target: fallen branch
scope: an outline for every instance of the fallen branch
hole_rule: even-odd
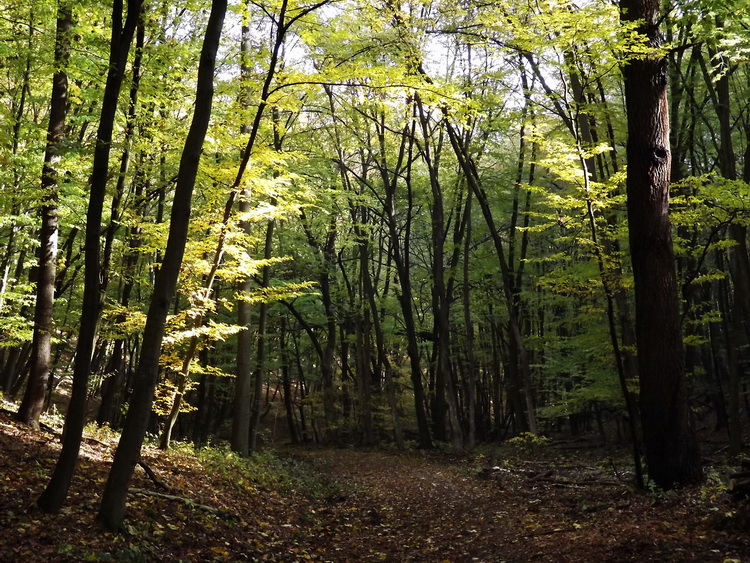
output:
[[[194,502],[193,500],[183,497],[158,492],[154,491],[150,491],[145,489],[134,488],[129,490],[130,493],[139,494],[145,496],[150,496],[180,502],[189,507],[201,510],[223,518],[240,520],[241,518],[238,514],[225,510]]]
[[[137,464],[141,467],[154,484],[158,487],[169,492],[172,488],[159,480],[154,471],[143,461],[139,460]]]

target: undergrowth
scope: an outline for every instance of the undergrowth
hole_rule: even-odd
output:
[[[245,481],[252,483],[255,488],[273,490],[285,496],[301,495],[316,501],[338,493],[338,485],[324,480],[319,471],[307,462],[282,455],[274,450],[265,450],[253,453],[248,457],[242,457],[224,445],[195,448],[189,444],[177,444],[172,452],[194,457],[203,468],[212,474],[230,481],[239,482]]]

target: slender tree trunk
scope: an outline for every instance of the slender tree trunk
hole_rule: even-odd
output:
[[[70,57],[70,34],[72,26],[72,15],[70,4],[61,1],[58,8],[55,53],[55,72],[53,79],[47,141],[42,172],[43,203],[41,209],[40,253],[36,287],[36,301],[34,317],[34,330],[32,347],[31,370],[25,394],[18,413],[18,419],[37,428],[43,407],[51,371],[51,345],[53,326],[53,311],[58,243],[58,226],[57,207],[59,195],[57,169],[65,133],[65,124],[67,109],[68,78],[66,72]]]
[[[507,260],[500,232],[495,223],[487,194],[482,185],[473,161],[452,124],[446,119],[445,123],[455,154],[479,205],[493,241],[498,258],[501,272],[501,282],[509,317],[508,327],[509,337],[509,356],[508,369],[509,393],[513,394],[523,392],[521,400],[516,400],[513,404],[521,430],[536,433],[537,427],[528,351],[524,344],[521,331],[519,311],[514,292],[513,273]]]
[[[289,367],[289,356],[286,338],[287,333],[286,316],[282,315],[280,319],[279,336],[279,343],[281,358],[281,367],[282,379],[286,417],[291,443],[297,445],[300,441],[296,426],[294,414],[294,400]]]
[[[248,456],[250,449],[250,427],[252,387],[252,375],[251,354],[252,334],[250,328],[252,313],[251,305],[247,300],[239,299],[237,305],[237,324],[244,328],[238,335],[237,341],[236,370],[235,385],[233,399],[233,410],[230,442],[232,450],[243,456]],[[249,80],[251,71],[249,58],[252,47],[252,39],[249,25],[244,22],[241,29],[240,50],[240,71],[242,80]],[[250,189],[246,188],[239,200],[238,209],[241,216],[250,210]],[[240,295],[248,293],[252,288],[252,280],[248,277],[239,282],[238,287]],[[243,231],[249,235],[252,229],[250,222],[244,221],[240,223]],[[248,96],[244,83],[241,101],[244,106],[249,104]],[[242,133],[250,134],[250,126],[245,124],[242,128]]]
[[[250,304],[246,301],[238,300],[238,324],[247,328],[238,334],[237,367],[237,375],[233,399],[233,411],[230,443],[233,450],[241,455],[247,455],[251,448],[252,382],[251,350],[252,336],[249,327],[251,316]],[[269,65],[262,88],[258,106],[251,124],[243,126],[242,131],[250,135],[243,156],[228,205],[234,201],[236,191],[240,186],[246,168],[253,151],[260,127],[262,117],[267,107],[272,82],[276,74],[281,52],[289,25],[295,20],[286,20],[287,1],[283,0],[275,17],[276,27]],[[249,79],[250,69],[248,57],[252,46],[249,26],[243,25],[241,41],[241,74],[245,79]],[[239,207],[240,214],[250,210],[250,190],[243,190],[244,197],[240,198]],[[252,288],[251,280],[246,279],[239,283],[241,292],[247,292]],[[246,233],[250,233],[251,225],[242,221],[242,228]]]
[[[464,244],[463,269],[463,285],[462,294],[465,331],[466,363],[466,394],[468,431],[466,438],[466,447],[470,449],[474,448],[476,440],[476,399],[477,377],[478,368],[474,350],[475,344],[475,330],[471,310],[471,302],[470,257],[472,226],[471,212],[472,208],[472,195],[470,190],[466,199],[466,230]]]
[[[100,312],[100,256],[99,239],[108,172],[110,150],[119,95],[129,51],[141,9],[141,0],[128,0],[128,10],[124,25],[122,21],[123,0],[114,0],[112,16],[112,33],[109,71],[107,76],[90,182],[90,193],[87,213],[84,256],[85,266],[83,303],[73,376],[72,390],[65,421],[63,436],[63,446],[50,482],[37,502],[44,511],[56,512],[61,508],[67,495],[78,455],[84,425],[90,371],[96,333]]]
[[[433,427],[436,440],[446,440],[446,413],[450,422],[452,449],[457,450],[463,449],[464,443],[463,429],[459,419],[454,377],[450,367],[450,340],[449,301],[446,287],[444,257],[445,225],[445,214],[442,187],[440,183],[437,158],[439,148],[432,149],[427,118],[421,99],[417,93],[415,98],[422,135],[422,156],[428,169],[432,196],[431,215],[431,235],[433,259],[432,270],[432,280],[434,331],[436,349],[435,364],[435,398],[433,412]]]
[[[202,149],[210,118],[213,99],[213,84],[217,53],[227,5],[226,0],[213,0],[200,57],[194,114],[182,154],[172,209],[169,234],[162,265],[158,272],[147,316],[139,365],[135,374],[134,389],[122,434],[105,487],[98,515],[99,520],[106,529],[118,531],[122,526],[129,483],[140,456],[140,451],[148,425],[159,369],[159,360],[167,315],[176,290],[177,281],[186,244],[190,215],[190,207]]]
[[[636,323],[642,428],[649,475],[658,486],[667,489],[701,481],[703,477],[700,455],[691,419],[683,365],[678,292],[668,210],[671,161],[667,95],[667,60],[660,55],[652,54],[646,57],[632,58],[623,67],[628,127],[627,158],[628,162],[627,187],[627,202],[631,259],[635,284],[636,308]],[[659,49],[661,41],[658,26],[661,3],[657,0],[622,0],[620,6],[623,20],[640,22],[639,31],[646,37],[650,48]]]
[[[114,341],[107,372],[110,374],[102,385],[102,397],[96,419],[97,425],[113,422],[118,397],[121,393],[126,366],[126,341],[124,337],[117,337]],[[137,225],[129,228],[128,248],[122,260],[122,276],[123,282],[119,303],[124,310],[128,307],[135,282],[135,272],[139,258],[137,250],[141,245],[141,228]],[[142,52],[145,39],[145,27],[142,17],[137,25],[135,52],[132,71],[133,75],[130,91],[127,132],[130,138],[135,127],[136,109],[141,73]],[[133,183],[134,187],[133,194],[136,205],[136,214],[141,219],[145,213],[145,204],[143,196],[144,186],[147,182],[142,173],[135,172]],[[116,192],[120,194],[124,189],[124,183],[128,168],[131,139],[128,138],[125,151],[122,159]],[[112,218],[105,242],[105,264],[102,269],[107,270],[108,257],[117,225]],[[115,320],[119,323],[125,321],[125,314],[119,314]],[[113,202],[113,217],[118,206]]]
[[[405,333],[407,341],[407,353],[410,364],[410,375],[413,389],[420,448],[432,448],[432,442],[429,430],[429,424],[425,407],[425,398],[416,323],[412,302],[412,290],[410,276],[410,270],[407,252],[409,247],[410,227],[408,223],[403,236],[403,251],[396,212],[396,189],[399,179],[399,174],[392,174],[385,161],[378,165],[386,192],[385,209],[387,226],[391,241],[391,253],[398,277],[400,288],[397,294],[403,316]],[[401,172],[403,163],[407,162],[406,178],[409,191],[408,203],[409,207],[407,221],[410,222],[412,217],[410,177],[411,147],[407,140],[414,140],[414,124],[405,126],[401,136],[402,140],[397,164],[394,170]],[[385,148],[384,127],[380,127],[379,135],[380,149],[382,155],[386,154]]]
[[[254,401],[250,424],[250,438],[249,447],[251,453],[258,450],[258,435],[263,402],[262,393],[267,351],[267,332],[269,303],[264,301],[259,305],[255,366],[253,377],[254,391],[253,389]],[[270,219],[266,228],[264,251],[264,260],[270,260],[273,254],[273,241],[275,221]],[[270,285],[270,268],[268,264],[264,264],[261,275],[261,287],[267,289]],[[276,206],[276,198],[271,198],[271,204]],[[277,150],[281,150],[280,143],[277,138]]]

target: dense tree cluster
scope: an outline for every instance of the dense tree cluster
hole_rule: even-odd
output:
[[[735,450],[742,444],[741,414],[748,411],[744,374],[750,323],[750,262],[747,245],[750,117],[746,107],[748,30],[743,2],[678,1],[664,14],[653,0],[517,2],[351,0],[231,2],[113,0],[113,4],[8,0],[0,18],[0,340],[0,387],[5,395],[22,399],[18,417],[35,425],[46,402],[66,396],[66,446],[41,504],[54,511],[64,500],[86,419],[125,429],[100,514],[105,525],[118,527],[129,477],[146,431],[160,435],[163,449],[176,437],[202,444],[218,436],[244,455],[269,439],[372,445],[384,441],[428,447],[444,441],[457,451],[524,432],[545,433],[567,425],[573,433],[588,425],[633,443],[636,468],[642,437],[649,476],[664,488],[701,479],[691,412],[726,429]]]

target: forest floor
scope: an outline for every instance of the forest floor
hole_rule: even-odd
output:
[[[0,561],[9,561],[409,561],[569,561],[573,562],[646,561],[750,562],[750,504],[730,498],[714,469],[707,485],[676,492],[639,492],[629,485],[622,469],[628,457],[572,442],[552,444],[535,449],[493,449],[460,458],[437,452],[308,448],[286,449],[244,460],[218,449],[193,450],[180,446],[166,453],[147,446],[141,459],[152,474],[137,466],[130,495],[125,533],[116,534],[100,531],[95,516],[116,437],[95,432],[86,438],[68,504],[56,515],[42,513],[33,503],[45,485],[59,450],[59,436],[48,431],[32,431],[0,412]]]

